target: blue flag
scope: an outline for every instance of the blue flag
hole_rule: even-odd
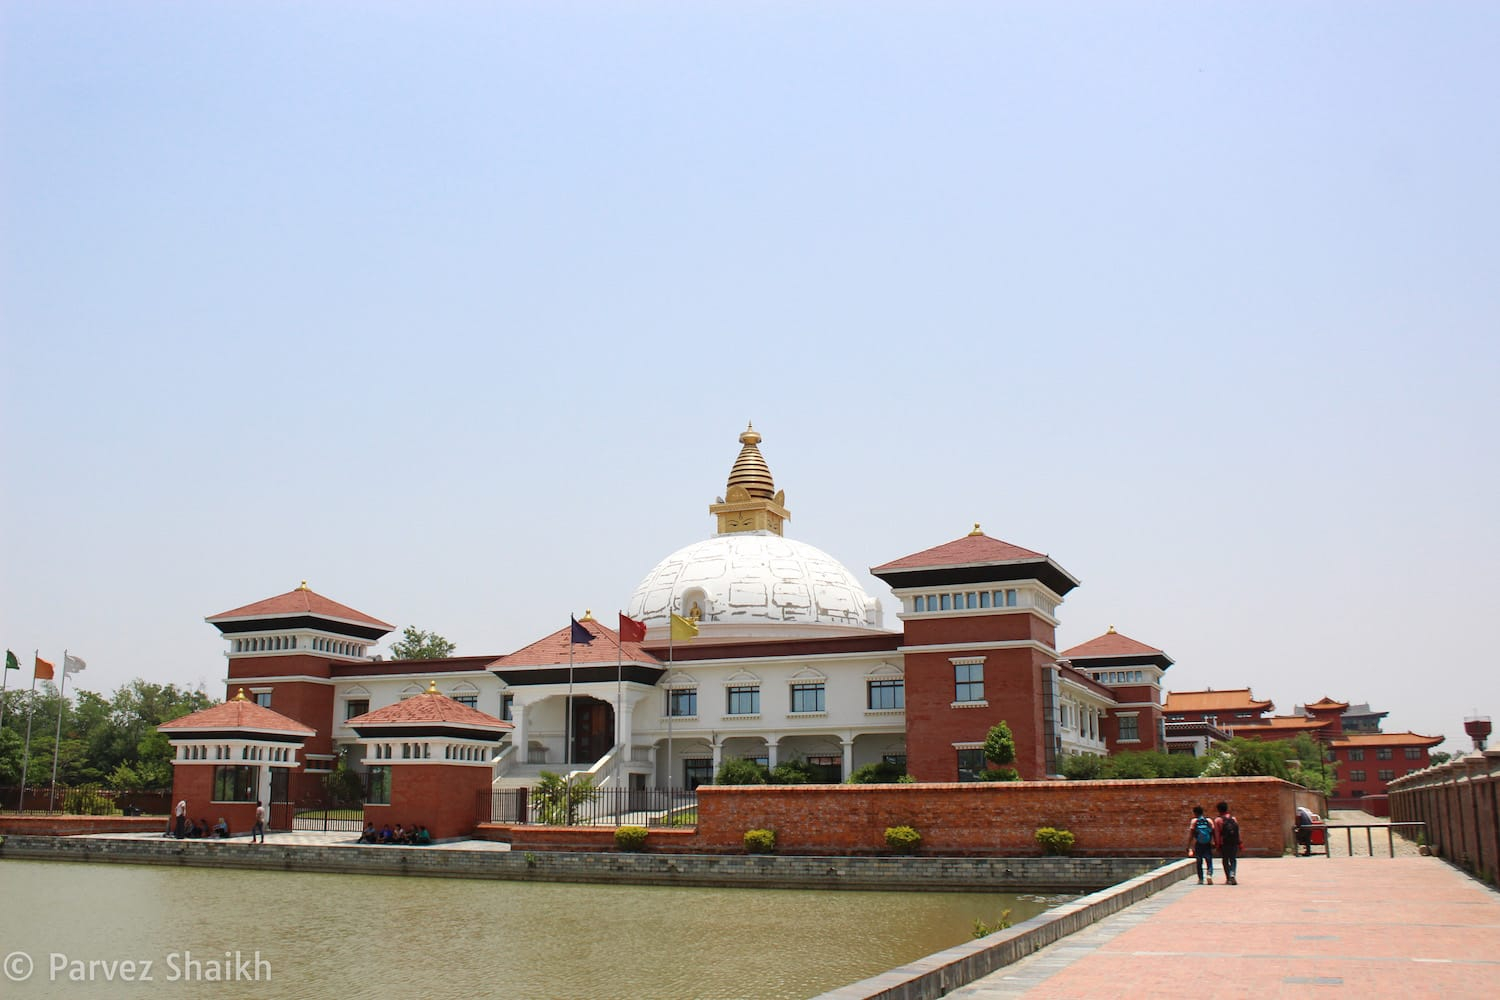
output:
[[[594,636],[574,618],[570,616],[571,626],[570,639],[570,643],[575,644],[587,644],[593,642]]]

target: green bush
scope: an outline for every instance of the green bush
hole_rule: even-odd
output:
[[[750,829],[744,835],[744,843],[746,851],[753,854],[769,854],[774,852],[776,847],[776,836],[774,831],[766,829]]]
[[[884,761],[867,763],[854,770],[845,781],[850,784],[885,783],[898,783],[906,776],[903,767]]]
[[[1063,776],[1069,780],[1097,780],[1105,777],[1106,763],[1104,758],[1087,754],[1070,754],[1064,758],[1060,769]]]
[[[1037,844],[1049,855],[1065,855],[1070,854],[1075,842],[1075,835],[1069,831],[1048,827],[1043,827],[1036,830],[1034,837]]]
[[[884,835],[887,845],[896,852],[902,854],[913,854],[920,845],[922,839],[920,833],[911,826],[897,826],[885,828]]]
[[[614,835],[617,848],[623,851],[638,851],[642,849],[648,836],[648,831],[645,827],[630,825],[617,827]]]
[[[1002,910],[998,921],[992,925],[985,923],[981,918],[975,918],[973,926],[973,937],[977,939],[984,937],[999,930],[1007,929],[1012,926],[1011,909]]]
[[[721,764],[715,775],[714,785],[747,785],[768,784],[770,773],[765,766],[753,761],[737,758],[726,758]]]
[[[1009,767],[1001,767],[988,769],[978,772],[978,778],[983,781],[1019,781],[1020,777],[1017,771]]]
[[[805,760],[795,759],[779,763],[770,770],[769,779],[771,784],[788,785],[797,785],[814,783],[815,776],[811,767]]]
[[[103,794],[97,784],[90,784],[69,789],[64,796],[62,807],[64,813],[74,815],[113,815],[115,811],[112,801]]]

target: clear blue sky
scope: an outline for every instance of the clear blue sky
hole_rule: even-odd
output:
[[[465,653],[507,653],[589,608],[608,618],[661,556],[713,531],[706,507],[720,493],[748,418],[793,512],[789,531],[860,570],[983,527],[992,535],[1051,554],[1084,582],[1062,608],[1064,646],[1116,627],[1173,655],[1171,688],[1249,687],[1282,709],[1326,695],[1390,710],[1387,727],[1461,737],[1464,715],[1500,711],[1492,636],[1500,596],[1497,457],[1500,9],[1492,4],[911,4],[11,3],[0,6],[0,567],[0,642],[23,655],[85,655],[84,685],[105,692],[135,676],[221,688],[223,645],[202,617],[309,583],[315,590],[391,622],[439,630]]]

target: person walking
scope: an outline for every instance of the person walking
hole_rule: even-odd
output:
[[[1205,816],[1203,807],[1198,805],[1193,807],[1194,818],[1190,823],[1188,834],[1188,854],[1195,858],[1195,866],[1199,884],[1205,884],[1205,864],[1207,872],[1207,884],[1213,884],[1213,853],[1215,837],[1214,824]]]
[[[255,843],[258,835],[260,844],[265,844],[265,827],[267,816],[267,812],[264,803],[258,801],[255,813],[255,821],[252,830],[252,835],[251,844]]]
[[[1240,828],[1237,820],[1230,811],[1227,802],[1221,801],[1216,804],[1217,816],[1214,821],[1214,832],[1219,851],[1226,884],[1237,885],[1237,861],[1241,846]]]

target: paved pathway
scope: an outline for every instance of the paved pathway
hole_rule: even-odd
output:
[[[1227,1000],[1239,997],[1439,998],[1488,995],[1500,974],[1500,895],[1437,858],[1326,857],[1241,860],[1239,885],[1198,885],[1190,879],[950,995],[967,1000],[1019,997],[1072,998],[1152,997]]]
[[[266,846],[321,846],[344,847],[373,846],[359,844],[359,833],[310,831],[269,832],[266,836]],[[388,849],[411,850],[510,851],[510,845],[505,843],[465,839],[440,842],[425,846],[409,845],[382,845]],[[154,833],[106,833],[82,835],[94,839],[155,840],[170,839]],[[247,835],[237,835],[226,840],[211,838],[199,842],[241,847],[250,850],[258,849],[260,845],[251,845]]]

